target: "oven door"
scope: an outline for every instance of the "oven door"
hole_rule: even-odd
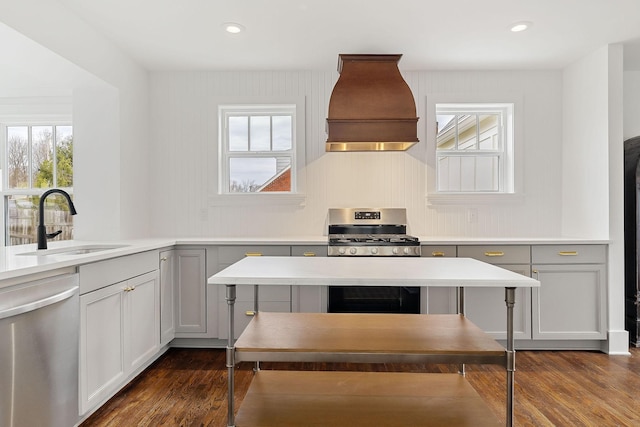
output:
[[[412,313],[416,314],[420,313],[420,287],[369,286],[329,286],[328,305],[328,313]]]

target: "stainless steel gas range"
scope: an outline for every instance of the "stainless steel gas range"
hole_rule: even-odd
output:
[[[328,256],[421,256],[419,238],[407,235],[407,223],[406,208],[389,208],[363,209],[345,208],[343,209],[329,209],[329,227]]]
[[[422,256],[418,238],[407,235],[407,217],[405,208],[342,208],[344,209],[329,209],[328,242],[328,256],[351,257],[403,256],[416,257]],[[328,312],[398,313],[420,313],[420,287],[365,286],[329,286]]]

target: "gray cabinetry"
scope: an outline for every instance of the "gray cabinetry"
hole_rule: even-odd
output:
[[[80,266],[79,271],[81,293],[80,300],[80,330],[79,369],[80,413],[84,414],[108,399],[135,374],[147,365],[158,352],[160,339],[160,323],[158,270],[158,251],[151,251]]]
[[[292,286],[292,312],[324,313],[327,312],[327,286]],[[291,256],[327,256],[327,245],[295,245],[291,247]]]
[[[160,345],[165,345],[175,338],[175,300],[174,296],[175,292],[176,274],[176,250],[165,250],[160,252],[159,266],[160,286]]]
[[[204,248],[187,248],[175,250],[175,310],[175,338],[194,338],[211,336],[207,328],[207,304],[206,281],[206,257]]]
[[[443,287],[423,287],[421,290],[421,312],[431,314],[447,314],[456,313],[457,309],[456,298],[456,289]],[[457,247],[454,245],[421,245],[421,257],[457,257]]]
[[[504,289],[496,288],[476,288],[465,290],[465,315],[482,329],[497,339],[506,339],[505,319],[507,315],[504,299]],[[487,262],[517,273],[530,277],[530,245],[479,245],[477,246],[458,246],[458,257],[465,257],[472,258]],[[518,288],[516,292],[516,304],[514,308],[514,338],[519,340],[531,338],[531,291],[527,288]]]
[[[246,256],[290,256],[291,252],[290,246],[268,245],[252,245],[248,246],[241,245],[237,246],[217,246],[218,272]],[[291,312],[291,286],[266,286],[259,288],[258,307],[260,311],[285,312]],[[236,286],[236,300],[234,314],[235,327],[234,332],[235,338],[239,337],[255,313],[254,308],[254,295],[255,287],[251,285]],[[228,335],[227,307],[225,286],[218,286],[217,305],[217,338],[226,339]]]
[[[541,284],[540,288],[533,290],[533,338],[543,340],[589,340],[606,338],[606,245],[539,245],[532,249],[533,277],[538,279]]]

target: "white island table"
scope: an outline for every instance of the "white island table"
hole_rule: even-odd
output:
[[[234,412],[234,371],[236,363],[243,361],[311,361],[363,363],[397,362],[408,363],[489,363],[503,365],[507,371],[506,425],[513,426],[515,355],[513,333],[513,311],[516,287],[540,287],[537,280],[474,259],[464,258],[375,257],[247,257],[210,277],[207,283],[225,285],[229,324],[227,352],[228,386],[228,426],[236,426],[409,425],[472,425],[476,426],[495,425],[495,418],[462,376],[455,374],[435,374],[259,371],[256,375],[236,419]],[[238,340],[234,343],[234,307],[237,285],[268,285],[325,286],[417,286],[440,287],[504,287],[507,310],[507,349],[501,346],[462,315],[295,313],[263,313],[258,312]],[[462,290],[458,313],[463,313],[463,294]]]

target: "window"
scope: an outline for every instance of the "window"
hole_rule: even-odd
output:
[[[296,104],[282,104],[280,105],[225,105],[219,107],[220,123],[220,161],[219,194],[228,194],[251,193],[255,194],[278,193],[292,193],[296,192],[296,112]]]
[[[4,208],[4,241],[6,246],[37,242],[38,208],[40,195],[49,188],[63,188],[71,194],[73,183],[73,135],[72,126],[68,124],[44,124],[40,125],[2,125],[2,158],[3,182],[2,189]],[[64,198],[53,195],[46,200],[45,221],[49,232],[62,230],[57,240],[68,240],[73,238],[73,221]]]
[[[513,193],[513,104],[463,104],[436,104],[436,191],[443,193]]]

